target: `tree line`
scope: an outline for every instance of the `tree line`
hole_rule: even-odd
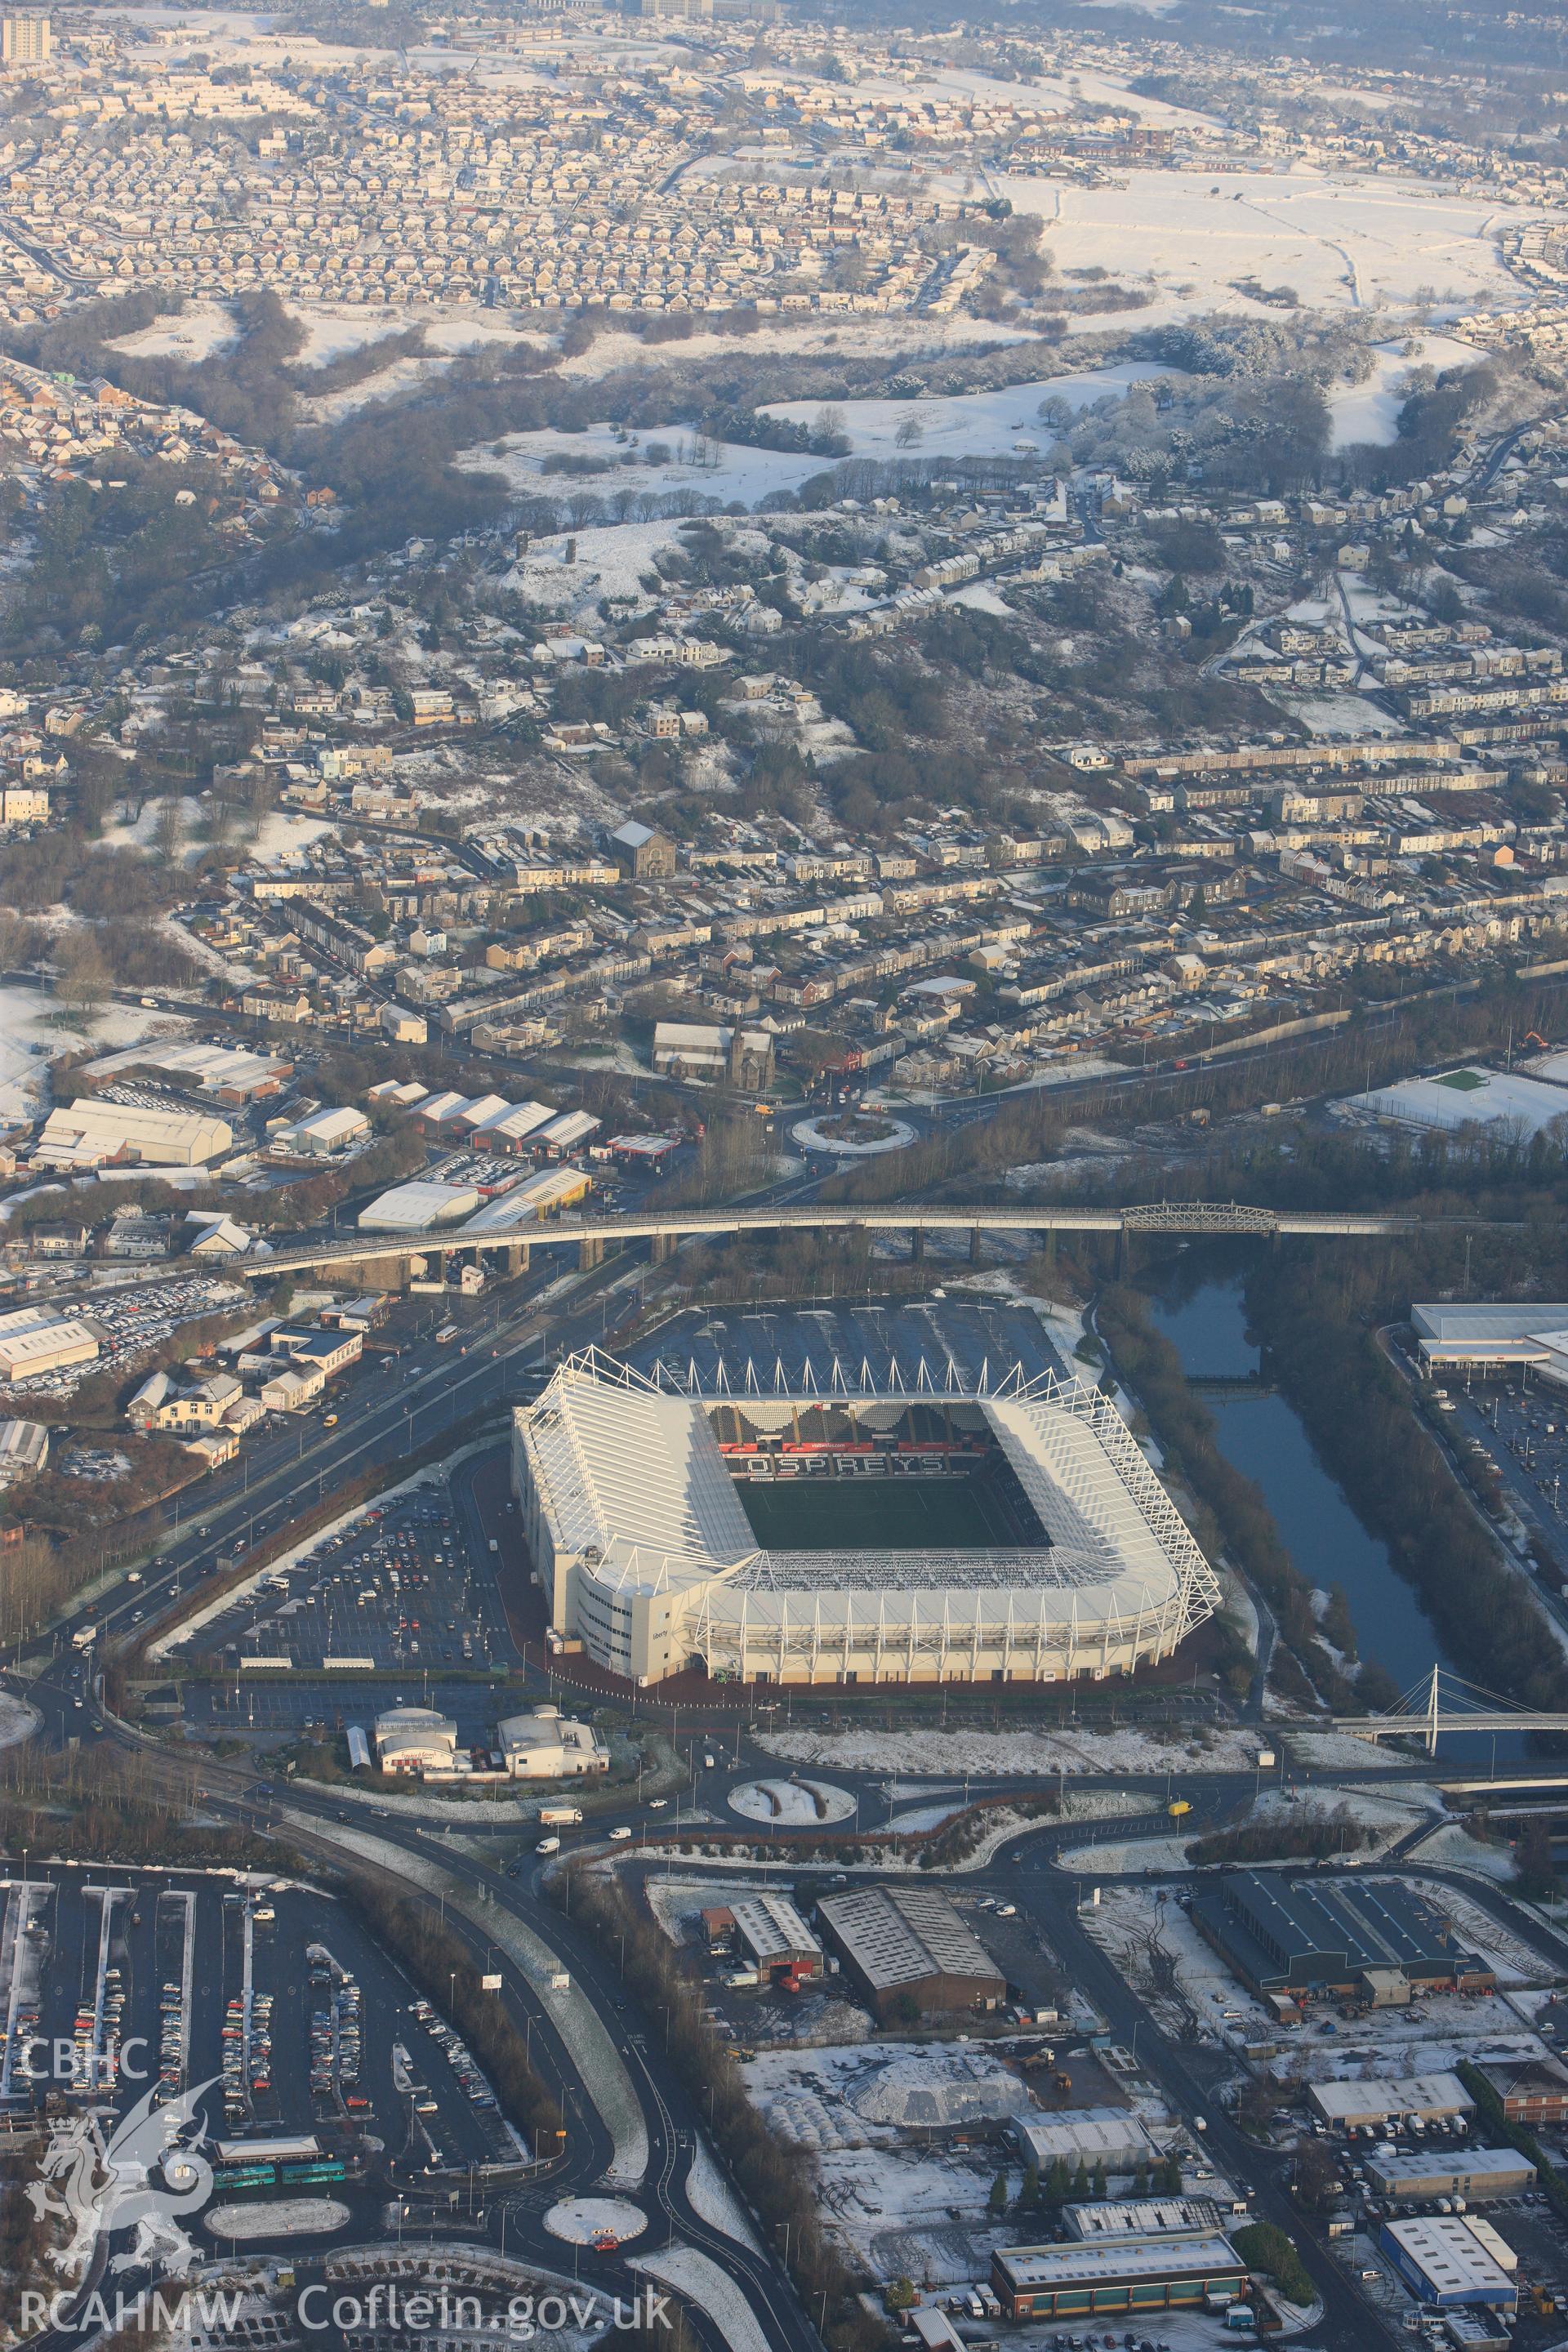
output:
[[[1366,1527],[1384,1543],[1396,1570],[1413,1586],[1444,1650],[1466,1661],[1466,1677],[1522,1705],[1552,1712],[1568,1706],[1568,1665],[1520,1569],[1507,1565],[1446,1465],[1417,1412],[1410,1390],[1378,1347],[1376,1324],[1406,1314],[1412,1297],[1419,1297],[1421,1260],[1447,1253],[1448,1282],[1427,1290],[1430,1297],[1455,1286],[1457,1240],[1431,1235],[1425,1249],[1398,1246],[1387,1255],[1399,1265],[1398,1292],[1391,1298],[1378,1278],[1383,1270],[1344,1252],[1334,1258],[1292,1255],[1254,1265],[1246,1288],[1249,1317],[1268,1350],[1276,1377],[1303,1421],[1319,1453]],[[1515,1261],[1514,1290],[1523,1271]]]
[[[691,2095],[708,2105],[712,2133],[743,2196],[761,2215],[769,2246],[784,2242],[786,2264],[807,2311],[821,2315],[820,2331],[829,2352],[885,2352],[891,2337],[858,2300],[865,2281],[852,2270],[822,2225],[814,2161],[804,2150],[781,2147],[751,2105],[734,2056],[702,2014],[702,1988],[682,1971],[673,1948],[652,1920],[634,1905],[619,1881],[575,1864],[552,1882],[552,1894],[595,1938],[601,1949],[619,1952],[623,1979],[646,2016],[665,2015],[669,2058]]]
[[[463,1938],[424,1902],[395,1892],[384,1881],[356,1871],[348,1878],[343,1895],[377,1946],[392,1954],[427,1998],[446,2014],[479,2060],[508,2116],[516,2123],[536,2152],[542,2147],[554,2155],[562,2119],[558,2104],[531,2060],[529,2042],[497,1995],[482,1990],[473,1957]]]
[[[1226,1550],[1268,1602],[1279,1630],[1271,1679],[1284,1683],[1289,1696],[1304,1695],[1280,1651],[1286,1649],[1319,1699],[1337,1711],[1377,1708],[1398,1693],[1376,1664],[1361,1664],[1352,1680],[1342,1672],[1321,1638],[1310,1585],[1295,1564],[1258,1486],[1230,1463],[1218,1447],[1215,1420],[1193,1392],[1174,1346],[1151,1324],[1146,1297],[1123,1285],[1112,1285],[1096,1305],[1097,1324],[1121,1375],[1136,1393],[1159,1435],[1168,1472],[1187,1484],[1202,1507],[1194,1522],[1194,1535],[1206,1553]]]

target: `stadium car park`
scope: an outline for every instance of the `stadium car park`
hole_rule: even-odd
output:
[[[511,1664],[515,1655],[501,1612],[489,1549],[476,1545],[447,1490],[426,1486],[323,1538],[292,1564],[266,1571],[256,1586],[214,1620],[191,1633],[181,1646],[186,1656],[214,1657],[229,1672],[266,1660],[275,1673],[289,1665],[318,1669],[363,1661],[388,1671],[461,1673]]]
[[[488,2083],[448,2026],[344,1907],[307,1888],[237,1881],[233,1874],[170,1873],[53,1864],[0,1887],[0,2111],[16,2116],[61,2091],[131,2105],[155,2081],[160,2102],[210,2082],[200,2105],[209,2142],[315,2137],[321,2172],[305,2151],[220,2164],[214,2192],[343,2193],[372,2172],[417,2194],[478,2164],[518,2159]]]

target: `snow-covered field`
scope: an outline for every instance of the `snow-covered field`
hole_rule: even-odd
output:
[[[552,427],[509,436],[500,444],[472,446],[455,461],[472,469],[503,473],[515,489],[568,498],[576,489],[600,494],[696,491],[752,505],[773,490],[793,489],[832,462],[820,457],[695,439],[689,426],[647,427],[628,442],[618,441],[607,422],[571,434]],[[993,391],[909,400],[851,400],[832,404],[853,455],[877,457],[992,456],[1046,452],[1059,436],[1037,413],[1047,396],[1083,409],[1102,397],[1124,394],[1130,383],[1173,373],[1161,363],[1150,362],[1077,372]],[[548,457],[595,457],[605,462],[604,475],[581,478],[541,472]],[[812,402],[773,404],[764,413],[811,425],[823,404]],[[912,450],[898,446],[898,429],[910,419],[921,425],[921,438]],[[646,462],[649,445],[661,445],[671,461],[656,467]],[[579,534],[579,563],[595,561],[586,546],[602,533]],[[677,525],[657,524],[654,545],[667,543]],[[628,451],[641,462],[622,464]]]
[[[161,318],[146,329],[114,341],[108,347],[133,357],[167,357],[193,365],[231,343],[237,339],[236,321],[226,304],[220,301],[190,299],[179,314]]]
[[[1055,109],[1079,101],[1114,105],[1142,121],[1169,128],[1220,129],[1218,118],[1131,89],[1126,75],[1075,57],[1070,67],[1058,74],[1045,73],[1032,78],[1024,89],[1042,94]],[[995,80],[974,68],[937,67],[921,81],[921,88],[971,93],[976,100],[1012,104],[1019,94],[1019,86]]]
[[[1460,1822],[1447,1820],[1422,1842],[1414,1858],[1426,1864],[1462,1870],[1499,1884],[1507,1884],[1514,1876],[1514,1854],[1507,1844],[1484,1844],[1470,1836]]]
[[[47,989],[0,986],[0,1120],[21,1120],[37,1117],[47,1059],[89,1045],[100,1052],[133,1044],[151,1034],[169,1034],[184,1024],[152,1014],[133,1005],[109,1004],[89,1014],[67,1013]]]
[[[1165,1835],[1107,1841],[1061,1850],[1053,1861],[1055,1867],[1076,1877],[1095,1879],[1140,1876],[1146,1872],[1174,1874],[1188,1869],[1186,1837]]]
[[[47,1025],[52,1000],[34,989],[0,988],[0,1118],[16,1121],[37,1116],[45,1072],[44,1053],[66,1051],[67,1039]]]
[[[1382,710],[1363,697],[1349,690],[1301,696],[1281,692],[1278,697],[1312,736],[1321,738],[1352,738],[1400,735],[1408,731],[1393,714]]]
[[[941,1828],[963,1809],[962,1797],[900,1811],[891,1816],[888,1826],[901,1834],[933,1832]]]
[[[1197,2021],[1197,2039],[1211,2043],[1226,2041],[1226,2016],[1248,2038],[1273,2025],[1272,2014],[1247,1995],[1193,1926],[1185,1911],[1172,1898],[1163,1900],[1153,1887],[1121,1885],[1106,1890],[1099,1906],[1085,1905],[1079,1914],[1081,1924],[1105,1949],[1133,1990],[1142,1995],[1164,2030],[1179,2038],[1188,2039],[1189,2009]],[[1162,1976],[1166,1953],[1174,1971],[1173,1984]]]
[[[1349,1733],[1290,1727],[1283,1731],[1284,1743],[1296,1764],[1306,1773],[1324,1773],[1394,1770],[1407,1766],[1411,1759],[1399,1749],[1357,1738]]]
[[[1092,1773],[1152,1774],[1186,1768],[1213,1770],[1253,1769],[1258,1752],[1258,1735],[1236,1728],[1220,1730],[1203,1742],[1130,1727],[1112,1730],[985,1732],[972,1729],[833,1732],[797,1728],[762,1734],[757,1744],[772,1754],[800,1764],[891,1774],[926,1775],[948,1783],[956,1767],[973,1778]]]
[[[1416,350],[1407,352],[1404,341],[1379,349],[1375,373],[1361,385],[1342,386],[1330,393],[1333,446],[1342,446],[1353,442],[1385,444],[1394,439],[1397,416],[1404,396],[1403,386],[1413,368],[1424,365],[1441,370],[1474,363],[1478,354],[1471,346],[1452,336],[1436,334],[1415,338]]]
[[[262,859],[279,859],[300,853],[322,835],[335,830],[330,823],[285,811],[272,811],[262,819],[253,845],[253,854]]]
[[[154,843],[165,796],[153,796],[142,802],[137,817],[132,822],[118,818],[105,825],[93,846],[105,849],[137,848],[151,850]],[[202,845],[189,840],[203,814],[200,802],[193,795],[179,795],[178,802],[182,831],[186,838],[186,856],[199,855]]]
[[[1520,289],[1502,266],[1491,234],[1495,209],[1480,198],[1447,193],[1427,182],[1330,173],[1300,164],[1287,172],[1248,170],[1185,175],[1142,168],[1119,173],[1115,183],[1090,187],[1005,174],[995,184],[1017,210],[1044,214],[1045,244],[1060,270],[1100,266],[1121,282],[1144,285],[1187,312],[1262,310],[1235,290],[1237,282],[1255,278],[1265,289],[1291,287],[1305,307],[1409,310],[1426,289],[1441,309],[1460,311],[1491,302],[1509,309],[1520,301]],[[1530,217],[1561,218],[1545,207]]]
[[[834,404],[853,455],[891,460],[903,457],[973,457],[1045,453],[1059,437],[1056,427],[1042,421],[1037,413],[1044,399],[1062,400],[1076,411],[1105,397],[1123,395],[1131,384],[1175,373],[1164,364],[1149,362],[1124,364],[973,394],[904,400],[854,400]],[[820,403],[773,403],[764,413],[810,425]],[[899,447],[899,429],[910,420],[921,427],[921,440],[911,450]],[[810,461],[805,471],[821,470],[821,459]]]

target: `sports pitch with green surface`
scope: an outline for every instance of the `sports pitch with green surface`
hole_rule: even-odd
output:
[[[853,1478],[795,1479],[774,1482],[737,1481],[738,1496],[761,1546],[776,1550],[888,1549],[901,1550],[1015,1548],[1019,1540],[984,1477],[932,1478],[912,1477],[860,1481]]]

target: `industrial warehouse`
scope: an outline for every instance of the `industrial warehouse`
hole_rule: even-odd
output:
[[[996,2009],[1005,1996],[1005,1979],[944,1894],[935,1888],[892,1886],[858,1888],[822,1899],[817,1913],[850,1980],[858,1986],[879,2018]]]
[[[1538,2173],[1535,2164],[1511,2148],[1487,2147],[1442,2152],[1435,2148],[1408,2154],[1373,2152],[1365,2158],[1369,2182],[1378,2194],[1394,2204],[1429,2202],[1458,2196],[1470,2204],[1521,2195],[1534,2187]]]
[[[538,1403],[514,1415],[513,1478],[557,1647],[579,1646],[599,1665],[641,1686],[689,1669],[747,1683],[1041,1682],[1124,1675],[1166,1657],[1217,1605],[1218,1582],[1110,1400],[1094,1387],[1015,1373],[989,1394],[870,1377],[789,1390],[682,1394],[592,1352],[563,1362]]]
[[[1531,1368],[1540,1376],[1558,1383],[1568,1381],[1568,1304],[1532,1301],[1526,1304],[1457,1303],[1413,1305],[1410,1318],[1423,1365],[1428,1370],[1450,1369],[1495,1372]]]
[[[996,2249],[992,2254],[991,2284],[1007,2317],[1016,2320],[1135,2316],[1214,2299],[1240,2298],[1247,2284],[1247,2267],[1227,2238],[1215,2228],[1199,2228],[1124,2235],[1104,2242],[1074,2242]]]
[[[1405,2005],[1417,1990],[1493,1990],[1496,1975],[1481,1958],[1455,1943],[1450,1927],[1429,1902],[1394,1881],[1357,1886],[1312,1885],[1272,1873],[1237,1872],[1194,1896],[1190,1912],[1194,1924],[1252,1991],[1280,2005],[1330,1993],[1378,2007]]]

